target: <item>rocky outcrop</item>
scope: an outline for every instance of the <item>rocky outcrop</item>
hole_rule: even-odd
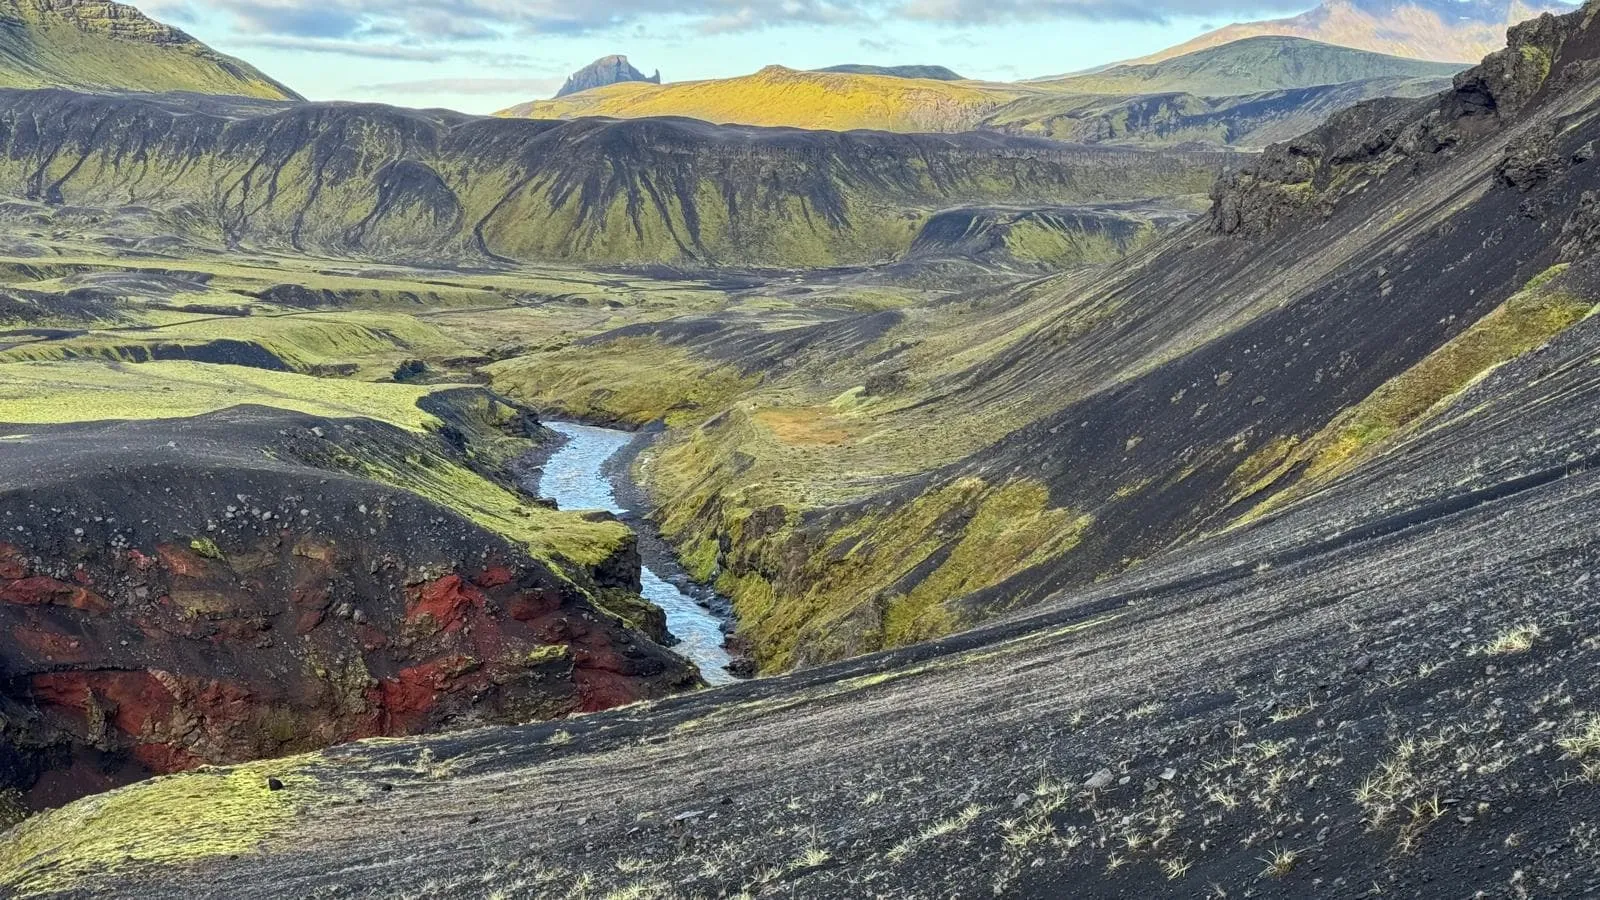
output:
[[[1585,52],[1565,53],[1568,41],[1577,36],[1592,41],[1579,16],[1555,17],[1547,14],[1511,29],[1509,47],[1486,58],[1482,64],[1455,77],[1452,89],[1436,96],[1410,102],[1383,100],[1360,104],[1334,116],[1318,128],[1298,138],[1269,147],[1254,164],[1221,178],[1212,191],[1211,226],[1218,233],[1252,235],[1270,231],[1278,222],[1309,210],[1328,211],[1343,197],[1373,178],[1403,166],[1416,174],[1434,168],[1456,151],[1491,135],[1515,119],[1543,89],[1558,89],[1592,77],[1597,70],[1596,61]],[[1516,136],[1507,148],[1498,174],[1506,184],[1527,188],[1548,177],[1560,161],[1549,158],[1553,133],[1546,131]]]
[[[627,82],[639,82],[660,85],[661,75],[658,69],[652,76],[647,77],[640,71],[632,66],[626,56],[612,55],[599,59],[571,75],[554,97],[559,98],[596,88]]]
[[[190,421],[62,426],[9,445],[0,466],[0,732],[0,783],[33,809],[146,775],[288,754],[366,737],[420,734],[475,724],[527,722],[667,695],[698,683],[691,667],[606,608],[606,594],[638,589],[613,571],[634,552],[629,542],[593,569],[544,561],[460,514],[415,494],[338,470],[380,444],[423,466],[450,453],[449,444],[370,422],[340,422],[244,408]]]

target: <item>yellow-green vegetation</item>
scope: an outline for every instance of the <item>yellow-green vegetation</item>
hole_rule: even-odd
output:
[[[146,359],[160,347],[198,349],[216,340],[257,344],[294,371],[306,373],[350,366],[354,377],[375,380],[390,376],[396,364],[410,358],[437,359],[468,355],[469,348],[434,326],[400,313],[350,311],[239,317],[213,317],[187,321],[153,330],[91,332],[80,337],[27,344],[0,352],[0,362],[62,360],[88,357],[134,362]]]
[[[868,74],[804,72],[771,65],[754,74],[735,78],[657,85],[633,81],[594,89],[556,100],[529,103],[504,111],[502,115],[547,119],[598,116],[629,118],[672,115],[692,117],[716,123],[836,130],[870,129],[909,132],[970,130],[988,113],[1029,90],[1024,86],[914,79]]]
[[[243,61],[220,54],[176,30],[149,19],[132,7],[109,3],[77,3],[12,0],[7,9],[8,25],[0,34],[0,86],[27,88],[65,86],[91,90],[178,91],[289,100],[297,95]]]
[[[0,423],[41,424],[111,420],[135,420],[192,417],[246,404],[257,404],[321,416],[371,418],[420,432],[439,425],[438,420],[418,407],[418,400],[440,388],[332,380],[252,368],[177,361],[130,364],[77,361],[32,363],[0,363]]]
[[[1258,36],[1156,62],[1121,65],[1093,73],[1070,76],[1040,83],[1044,87],[1077,94],[1128,95],[1181,91],[1206,96],[1237,95],[1343,83],[1382,77],[1448,77],[1465,67],[1461,64],[1433,62],[1378,53],[1292,37]]]
[[[203,769],[185,774],[160,778],[92,797],[29,819],[0,836],[0,884],[24,897],[74,889],[87,880],[114,876],[120,870],[179,864],[254,851],[263,842],[288,830],[295,818],[297,805],[320,793],[309,789],[315,780],[300,773],[304,761],[280,760],[225,769]],[[280,779],[284,790],[269,790],[268,777]]]
[[[1566,269],[1563,263],[1536,277],[1520,292],[1407,371],[1388,382],[1308,443],[1306,452],[1313,453],[1308,474],[1313,477],[1341,470],[1379,442],[1423,417],[1426,413],[1502,364],[1545,343],[1592,312],[1595,303],[1551,286]]]
[[[1511,627],[1501,632],[1488,642],[1473,649],[1474,655],[1485,655],[1504,656],[1524,653],[1532,649],[1535,642],[1542,638],[1542,630],[1538,625],[1529,623]]]
[[[193,417],[248,403],[335,418],[369,418],[418,432],[437,430],[443,423],[417,405],[423,397],[450,386],[422,387],[328,379],[241,367],[182,362],[158,362],[133,365],[92,361],[0,364],[0,422],[30,424]],[[576,515],[545,509],[459,463],[437,456],[389,460],[375,454],[367,458],[345,457],[340,460],[347,469],[419,495],[462,513],[482,526],[525,546],[537,557],[591,565],[607,560],[630,536],[627,527],[615,522],[590,522]]]
[[[1446,408],[1461,392],[1503,364],[1541,346],[1593,312],[1596,304],[1559,287],[1567,266],[1562,263],[1542,273],[1496,309],[1345,412],[1311,438],[1298,446],[1281,439],[1268,444],[1235,473],[1236,482],[1253,484],[1252,491],[1266,487],[1276,475],[1298,465],[1305,465],[1306,483],[1315,483],[1349,470],[1397,436],[1411,431]],[[1260,510],[1280,505],[1299,493],[1295,490],[1273,496]]]
[[[1160,235],[1157,229],[1148,223],[1142,224],[1126,236],[1117,235],[1109,229],[1055,227],[1030,217],[1013,225],[1007,230],[1006,244],[1013,257],[1022,262],[1042,263],[1059,266],[1104,264],[1114,262],[1151,243]]]
[[[527,502],[526,498],[453,461],[434,456],[415,456],[397,460],[345,457],[340,460],[351,471],[415,493],[462,514],[482,526],[526,547],[535,556],[552,562],[567,561],[587,566],[600,564],[615,554],[632,536],[631,529],[617,521],[590,521],[577,513],[559,512]]]
[[[663,420],[672,425],[689,424],[717,409],[757,383],[757,379],[743,376],[736,370],[646,338],[624,338],[604,343],[571,347],[555,352],[528,355],[486,367],[495,390],[534,407],[561,410],[564,414],[587,419],[614,421],[635,426]]]
[[[747,491],[721,491],[715,469],[691,486],[692,497],[673,498],[663,530],[685,549],[684,563],[701,579],[716,577],[717,588],[735,600],[743,634],[753,642],[762,665],[772,670],[940,636],[969,624],[952,604],[970,594],[994,586],[1031,565],[1073,549],[1092,519],[1051,505],[1044,486],[1023,479],[996,486],[970,477],[905,500],[880,501],[871,508],[853,511],[804,552],[797,552],[797,521],[773,515],[776,507],[755,508]],[[690,444],[664,450],[656,465],[667,470],[686,466],[679,455],[697,452]],[[737,551],[720,573],[715,572],[720,534],[730,537]],[[704,471],[699,461],[689,461],[689,471]]]
[[[211,538],[200,537],[191,541],[191,549],[200,556],[210,559],[223,559],[223,553]]]

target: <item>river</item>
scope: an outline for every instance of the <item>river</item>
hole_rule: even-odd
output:
[[[555,501],[562,509],[579,510],[592,509],[605,510],[621,516],[628,512],[619,505],[613,484],[605,472],[607,463],[633,441],[634,435],[618,430],[561,422],[545,422],[546,426],[568,438],[565,444],[547,460],[537,482],[538,495]],[[738,680],[726,668],[732,659],[725,646],[724,621],[676,586],[673,581],[688,584],[688,576],[669,555],[660,553],[641,569],[642,596],[665,611],[669,631],[680,642],[672,649],[697,665],[706,682],[715,686]],[[636,518],[633,522],[636,531],[649,526]]]

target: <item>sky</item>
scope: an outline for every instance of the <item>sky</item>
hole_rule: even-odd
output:
[[[143,11],[256,66],[313,100],[368,100],[415,107],[441,106],[479,114],[553,94],[568,74],[601,56],[622,53],[647,75],[658,68],[667,82],[736,76],[776,63],[801,70],[845,63],[946,65],[967,77],[1009,81],[1064,73],[1157,51],[1229,22],[1285,15],[1308,9],[1316,0],[409,0],[133,0]]]

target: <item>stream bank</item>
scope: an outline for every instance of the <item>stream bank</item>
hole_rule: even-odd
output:
[[[544,424],[567,439],[544,463],[526,474],[527,487],[540,497],[554,500],[561,509],[594,509],[610,511],[629,525],[639,536],[642,596],[665,611],[669,631],[679,642],[673,650],[696,664],[708,685],[724,684],[739,680],[728,668],[737,664],[726,646],[732,613],[731,604],[710,589],[693,581],[649,520],[641,512],[644,500],[627,475],[632,461],[651,440],[651,436],[589,425],[548,421]]]

